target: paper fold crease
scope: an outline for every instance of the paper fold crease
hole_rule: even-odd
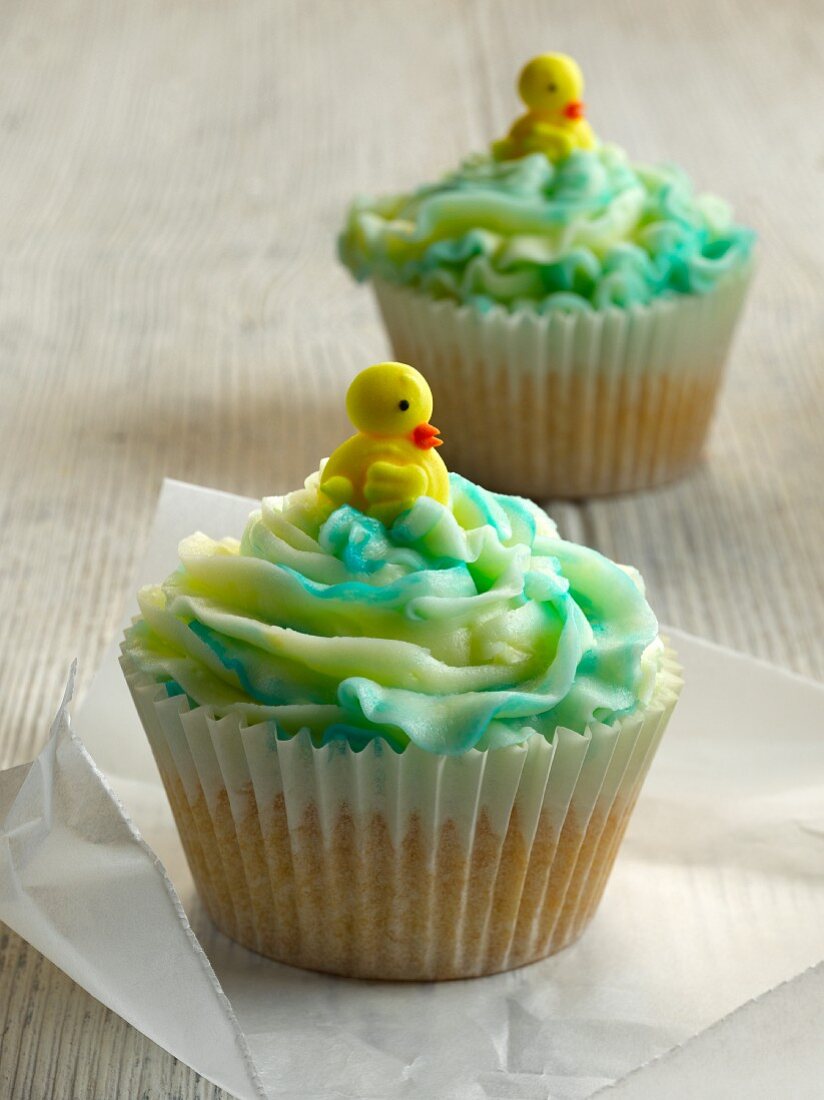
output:
[[[209,963],[192,932],[175,890],[153,852],[142,839],[78,738],[72,733],[68,710],[74,687],[74,665],[47,743],[32,764],[0,773],[0,918],[93,995],[185,1063],[197,1062],[199,1073],[242,1098],[263,1095],[246,1043]]]

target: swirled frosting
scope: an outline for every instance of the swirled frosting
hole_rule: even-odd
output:
[[[430,751],[453,754],[516,743],[536,733],[551,737],[558,723],[582,732],[593,719],[608,722],[649,700],[657,669],[657,626],[637,574],[586,548],[561,540],[547,515],[527,500],[489,493],[453,473],[449,506],[422,497],[389,528],[347,505],[332,511],[318,492],[318,474],[287,498],[269,498],[250,518],[241,541],[194,535],[180,545],[180,567],[163,585],[144,588],[138,597],[142,615],[127,632],[125,649],[145,672],[219,714],[237,710],[253,719],[274,718],[283,737],[307,727],[319,743],[343,737],[356,746],[380,736],[401,750],[410,740]]]
[[[403,195],[355,201],[339,239],[340,258],[360,281],[372,276],[485,309],[497,303],[511,309],[526,306],[543,311],[593,309],[647,303],[662,296],[709,292],[726,273],[746,263],[754,244],[753,232],[734,223],[728,204],[710,195],[695,196],[688,178],[678,167],[632,165],[622,149],[605,144],[592,151],[577,151],[555,166],[541,152],[514,160],[496,161],[486,155],[475,156],[440,181]]]
[[[125,649],[143,671],[219,714],[237,710],[251,719],[275,718],[280,737],[308,728],[318,744],[341,738],[358,747],[379,736],[399,750],[411,741],[429,751],[450,754],[517,743],[537,734],[551,737],[559,723],[581,733],[594,720],[609,722],[647,702],[653,689],[658,660],[657,624],[637,574],[590,549],[561,540],[548,516],[527,500],[490,493],[453,473],[449,506],[424,497],[389,527],[346,505],[332,511],[318,492],[318,474],[288,497],[267,499],[251,517],[240,541],[195,535],[181,543],[179,569],[161,585],[144,588],[139,595],[141,615],[127,632]]]

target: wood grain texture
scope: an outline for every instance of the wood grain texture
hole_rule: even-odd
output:
[[[164,474],[255,496],[295,486],[344,432],[341,395],[354,371],[388,350],[368,292],[355,288],[335,261],[333,241],[345,204],[356,191],[398,189],[434,175],[504,131],[516,107],[512,79],[522,59],[541,48],[565,48],[583,61],[593,124],[642,159],[678,160],[703,187],[725,195],[761,234],[761,271],[735,351],[705,465],[686,481],[650,495],[550,508],[565,532],[641,569],[660,618],[815,676],[824,678],[824,540],[823,205],[824,6],[811,0],[772,4],[767,0],[593,0],[585,5],[519,0],[247,0],[242,5],[205,0],[7,0],[0,10],[0,480],[0,758],[6,766],[36,753],[75,654],[84,685],[117,623]],[[0,1095],[14,1097],[215,1097],[221,1095],[94,1001],[11,934],[0,945]]]

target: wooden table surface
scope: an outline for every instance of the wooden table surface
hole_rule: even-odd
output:
[[[72,657],[79,656],[81,690],[117,624],[164,474],[254,496],[294,487],[345,432],[341,398],[353,372],[388,352],[369,293],[354,286],[335,261],[334,236],[348,198],[358,191],[399,189],[434,176],[503,131],[517,108],[512,82],[521,61],[542,49],[560,48],[579,56],[588,77],[587,99],[595,129],[642,159],[670,159],[685,165],[700,186],[723,194],[760,233],[760,274],[741,330],[704,466],[677,486],[639,497],[549,507],[566,533],[640,567],[662,620],[824,679],[824,201],[824,4],[762,0],[592,0],[586,4],[509,0],[244,0],[7,0],[0,8],[0,526],[0,756],[3,767],[30,759],[42,745]],[[222,1094],[105,1009],[10,932],[0,942],[0,1095],[17,1098],[216,1097]]]

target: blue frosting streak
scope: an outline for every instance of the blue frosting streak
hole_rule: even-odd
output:
[[[709,293],[726,274],[747,264],[756,234],[733,221],[729,210],[719,199],[695,195],[687,175],[674,165],[647,166],[631,164],[617,146],[605,145],[591,151],[578,150],[555,166],[539,152],[514,161],[496,161],[484,155],[469,158],[458,170],[407,195],[358,200],[352,205],[338,243],[341,258],[359,280],[374,276],[424,291],[435,298],[451,298],[485,313],[498,304],[512,309],[526,307],[542,312],[631,307],[662,296]]]
[[[358,749],[378,737],[399,751],[410,741],[435,753],[453,754],[516,743],[536,734],[552,737],[559,723],[582,732],[593,719],[610,721],[633,710],[648,696],[642,658],[657,635],[657,623],[635,578],[593,550],[562,541],[548,517],[530,501],[488,492],[452,473],[450,507],[423,497],[389,528],[351,508],[319,509],[313,486],[287,499],[267,527],[266,511],[254,514],[236,551],[200,536],[182,551],[182,564],[163,586],[144,590],[140,598],[143,616],[127,634],[127,649],[173,693],[182,693],[219,713],[238,706],[252,717],[272,719],[287,735],[307,727],[318,743],[346,741]],[[339,578],[331,583],[317,579],[319,562],[343,564],[320,573]]]

